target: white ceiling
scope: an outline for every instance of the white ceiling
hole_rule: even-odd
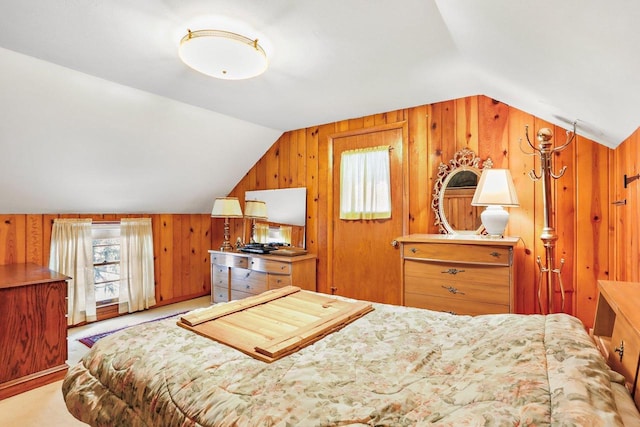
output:
[[[0,212],[57,211],[86,212],[207,212],[214,196],[225,195],[283,131],[476,94],[487,95],[564,127],[577,120],[579,134],[613,148],[635,131],[640,123],[640,2],[629,0],[401,0],[91,0],[0,0],[0,40],[2,73],[0,80],[0,113],[11,118],[0,123],[0,149],[13,153],[12,160],[0,157]],[[267,73],[248,81],[220,81],[197,73],[180,62],[176,48],[187,29],[229,29],[260,40],[271,61]],[[42,138],[33,128],[40,128],[58,143],[58,151],[82,143],[84,160],[102,158],[106,147],[143,147],[130,154],[141,158],[118,167],[117,177],[79,177],[67,162],[51,166],[51,154],[41,154]],[[83,122],[81,128],[60,128],[60,118],[75,114]],[[61,182],[68,186],[64,196],[49,185],[53,173],[67,176]],[[167,156],[149,155],[142,149],[158,150],[158,140]],[[24,184],[25,169],[50,178],[31,178]],[[96,197],[97,188],[106,188],[110,203]],[[129,193],[115,204],[112,197],[124,189]],[[146,177],[143,188],[135,188],[141,177]],[[132,123],[116,125],[133,116]],[[106,158],[119,165],[117,156]],[[48,123],[42,115],[54,115]]]

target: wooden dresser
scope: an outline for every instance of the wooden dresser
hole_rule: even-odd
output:
[[[274,289],[289,285],[297,286],[303,289],[316,291],[316,255],[308,254],[289,257],[287,256],[252,254],[240,252],[227,252],[210,250],[212,302],[220,302],[240,299],[261,293],[267,290]]]
[[[600,350],[608,361],[610,367],[624,376],[629,390],[633,395],[636,406],[640,407],[640,395],[637,378],[640,359],[640,283],[634,282],[598,281],[599,294],[592,333]]]
[[[514,249],[520,239],[515,237],[506,237],[499,239],[493,239],[477,235],[431,234],[415,234],[401,237],[396,240],[401,244],[403,299],[403,305],[459,314],[477,315],[482,314],[514,312]]]
[[[0,329],[0,400],[63,378],[68,370],[67,360],[67,281],[68,277],[35,264],[13,264],[0,266],[0,311],[3,325]]]

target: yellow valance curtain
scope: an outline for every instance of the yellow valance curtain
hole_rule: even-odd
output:
[[[389,146],[379,146],[370,148],[345,151],[341,154],[340,190],[340,219],[355,220],[385,219],[391,217],[390,163]]]

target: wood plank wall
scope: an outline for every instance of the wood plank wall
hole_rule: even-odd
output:
[[[624,187],[624,176],[631,177],[637,176],[640,172],[640,128],[616,149],[613,161],[613,166],[610,177],[610,186],[612,194],[610,208],[613,221],[609,231],[612,239],[616,242],[613,253],[611,262],[614,266],[615,280],[628,281],[640,281],[640,180],[635,180]]]
[[[208,250],[212,248],[212,241],[218,242],[221,238],[223,223],[219,220],[213,220],[209,214],[72,214],[0,214],[0,264],[31,262],[44,266],[48,266],[52,224],[55,218],[91,218],[95,221],[118,221],[124,217],[150,217],[152,221],[153,235],[155,280],[157,305],[164,305],[209,294],[211,285],[210,274],[210,264]],[[212,233],[212,225],[219,229],[221,233]]]
[[[521,260],[518,266],[516,282],[516,310],[522,313],[537,313],[536,284],[538,273],[536,256],[545,257],[540,237],[543,215],[540,182],[532,182],[527,173],[540,165],[521,151],[519,141],[525,134],[525,125],[529,125],[529,136],[536,145],[535,133],[545,126],[553,131],[555,144],[565,142],[565,130],[505,104],[484,96],[474,96],[464,98],[378,114],[290,131],[283,134],[237,185],[230,195],[243,199],[245,190],[284,188],[306,186],[308,190],[307,207],[307,244],[310,251],[318,255],[318,291],[328,292],[327,265],[327,173],[330,162],[327,146],[327,136],[333,133],[405,121],[409,130],[409,233],[437,233],[430,204],[438,165],[451,159],[456,151],[467,147],[484,159],[490,156],[496,168],[510,168],[520,200],[520,207],[510,209],[511,216],[507,233],[523,238],[518,250]],[[614,157],[612,150],[579,136],[567,149],[555,157],[555,171],[567,165],[566,175],[555,183],[554,199],[556,226],[559,235],[556,256],[565,260],[562,276],[567,293],[566,312],[577,315],[589,327],[593,321],[597,292],[597,279],[609,279],[610,249],[614,236],[609,231],[609,171]],[[238,221],[232,224],[232,235],[241,235],[242,224]],[[556,308],[561,302],[556,294]]]

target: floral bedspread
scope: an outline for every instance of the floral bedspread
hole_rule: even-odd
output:
[[[93,426],[330,426],[361,425],[410,426],[419,425],[460,426],[622,426],[612,395],[609,369],[578,319],[565,315],[499,315],[468,317],[411,308],[374,304],[375,310],[338,331],[290,356],[268,364],[175,325],[176,318],[149,323],[127,329],[100,340],[80,363],[71,368],[63,383],[63,393],[69,411],[77,418]]]

